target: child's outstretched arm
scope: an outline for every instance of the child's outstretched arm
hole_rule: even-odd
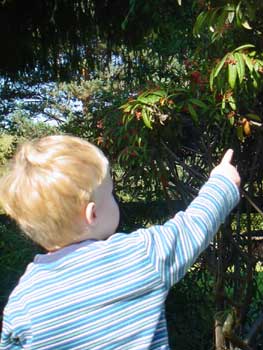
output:
[[[179,280],[181,279],[203,250],[208,246],[219,227],[225,220],[231,211],[237,204],[240,198],[239,193],[240,177],[236,169],[231,163],[233,151],[229,149],[218,166],[213,169],[209,179],[201,189],[198,196],[194,199],[185,211],[177,213],[174,217],[162,226],[155,225],[144,231],[148,253],[152,263],[165,284],[169,288]]]

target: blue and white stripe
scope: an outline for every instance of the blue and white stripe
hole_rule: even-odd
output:
[[[169,349],[164,308],[164,303],[170,287],[180,280],[213,238],[220,225],[239,200],[238,188],[222,175],[213,175],[203,187],[198,196],[190,205],[185,212],[180,212],[163,225],[156,225],[146,229],[140,229],[130,234],[117,233],[105,241],[87,241],[67,247],[57,252],[45,255],[38,255],[29,266],[11,295],[4,312],[4,318],[0,349],[9,350],[23,349],[42,350],[119,350]]]

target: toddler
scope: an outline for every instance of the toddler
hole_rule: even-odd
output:
[[[233,150],[228,150],[220,164],[214,168],[209,179],[186,210],[178,213],[164,224],[139,229],[129,234],[115,232],[119,222],[119,210],[113,195],[113,184],[110,175],[108,160],[99,149],[87,141],[71,136],[49,136],[23,144],[16,154],[7,173],[0,181],[0,199],[3,208],[20,226],[27,236],[46,249],[47,253],[37,255],[28,267],[10,296],[4,311],[0,349],[65,350],[124,350],[169,349],[165,313],[165,301],[170,288],[181,279],[200,254],[209,244],[220,225],[238,202],[240,178],[236,169],[231,164]]]

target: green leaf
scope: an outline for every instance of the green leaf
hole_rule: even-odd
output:
[[[235,16],[235,12],[233,11],[229,11],[228,16],[228,22],[231,23],[232,23]]]
[[[174,91],[174,93],[170,94],[169,97],[171,97],[186,93],[187,91],[187,89],[183,88],[175,88]]]
[[[225,10],[225,11],[230,12],[236,11],[235,10],[235,5],[230,3],[229,3],[227,5],[226,3]]]
[[[200,32],[202,28],[204,23],[206,20],[208,16],[208,12],[203,12],[205,11],[201,12],[198,16],[194,25],[193,32],[194,36],[195,36]]]
[[[258,81],[256,76],[254,75],[256,74],[253,74],[252,81],[253,87],[256,89],[258,89]]]
[[[230,9],[228,10],[226,10],[222,11],[221,15],[217,17],[217,31],[220,35],[221,37],[222,35],[222,33],[220,33],[227,21],[228,13],[228,11],[230,10],[231,12],[231,9]]]
[[[140,109],[141,108],[141,104],[139,103],[134,103],[136,104],[132,105],[132,107],[130,111],[132,114],[135,110],[136,112],[136,109]]]
[[[213,68],[210,74],[209,80],[210,90],[213,91],[213,87],[214,77],[214,68]]]
[[[208,19],[208,26],[210,26],[214,27],[215,25],[215,21],[218,15],[218,13],[220,10],[219,6],[218,8],[216,8],[212,10],[209,11],[210,15],[211,14]]]
[[[124,30],[126,29],[128,22],[128,15],[121,24],[121,29]]]
[[[236,102],[233,96],[231,96],[228,98],[228,102],[230,106],[232,109],[232,110],[236,110]]]
[[[188,103],[187,106],[190,114],[193,120],[197,125],[198,122],[198,116],[193,106],[191,105],[193,104]]]
[[[122,105],[118,108],[120,109],[124,109],[130,105],[129,103],[126,103]]]
[[[240,46],[233,50],[233,52],[239,51],[245,49],[252,48],[256,47],[252,44],[245,44],[241,46]]]
[[[222,38],[222,33],[219,31],[215,31],[212,36],[211,38],[211,42],[213,43],[221,38]]]
[[[235,12],[236,10],[236,16],[240,16],[240,9],[242,1],[240,1],[237,6]]]
[[[242,1],[240,1],[237,6],[236,9],[236,16],[237,26],[240,27],[241,27],[241,25],[243,18],[243,14],[241,10],[241,7]]]
[[[228,119],[230,124],[233,126],[234,124],[235,118],[233,117],[231,117]]]
[[[137,138],[138,147],[141,147],[142,142],[142,138],[140,136],[138,137]]]
[[[246,29],[251,30],[252,28],[249,24],[247,20],[243,22],[241,22],[241,25]]]
[[[255,121],[261,122],[261,118],[257,115],[252,113],[249,113],[245,115],[250,119],[254,120]]]
[[[240,53],[236,52],[234,55],[235,60],[237,61],[237,66],[236,64],[237,70],[237,71],[240,83],[242,83],[243,80],[245,75],[245,63],[243,57]]]
[[[143,102],[141,103],[152,104],[150,105],[157,103],[160,99],[161,97],[159,95],[153,94],[148,94],[148,95],[144,97],[140,96],[138,97],[138,101]]]
[[[206,104],[202,101],[198,99],[192,98],[188,100],[190,101],[188,102],[192,102],[191,103],[200,107],[204,109],[207,109],[208,108]]]
[[[234,89],[236,83],[237,73],[237,68],[236,64],[229,64],[228,67],[228,81],[231,88]]]
[[[130,100],[124,104],[119,107],[119,109],[122,109],[123,110],[127,108],[127,110],[128,112],[130,107],[130,111],[134,106],[136,103],[137,105],[137,100],[133,99],[131,100]]]
[[[153,104],[149,101],[151,100],[147,97],[145,97],[141,95],[139,97],[138,95],[137,101],[144,104]]]
[[[151,121],[148,115],[148,114],[144,108],[142,111],[142,117],[143,121],[146,126],[147,127],[151,129],[152,129]]]
[[[174,89],[176,92],[185,92],[188,90],[184,88],[178,88],[178,87]]]
[[[242,1],[240,1],[236,8],[236,16],[237,24],[240,28],[241,26],[246,29],[251,30],[252,28],[245,17],[241,10],[241,5]],[[246,13],[246,17],[249,17],[252,21],[254,18],[255,8],[256,8],[253,3],[253,7],[250,7],[248,3],[246,11],[250,13]],[[250,10],[250,11],[247,10],[251,9]]]
[[[251,73],[253,70],[253,64],[249,56],[243,53],[242,54],[242,55],[246,64],[250,71]]]
[[[222,111],[223,110],[224,110],[226,106],[226,96],[224,93],[221,106]]]
[[[238,139],[242,142],[243,142],[244,138],[243,127],[242,125],[238,125],[236,129]]]
[[[166,97],[167,95],[166,91],[164,90],[155,90],[157,91],[152,91],[148,94],[153,95],[155,95],[161,97]]]
[[[216,66],[214,72],[214,78],[217,77],[217,76],[222,68],[229,54],[227,53],[223,58]]]

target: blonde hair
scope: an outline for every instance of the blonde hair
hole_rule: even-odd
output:
[[[78,240],[85,229],[81,219],[87,203],[93,199],[94,190],[102,183],[108,172],[109,165],[107,159],[97,147],[86,141],[76,137],[56,135],[46,137],[28,142],[21,146],[10,164],[10,168],[6,175],[0,180],[0,201],[5,212],[17,222],[25,233],[34,241],[49,250],[64,246]]]

